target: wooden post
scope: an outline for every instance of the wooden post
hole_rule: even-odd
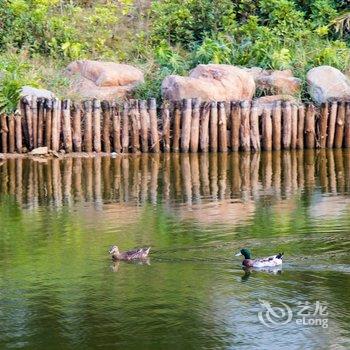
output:
[[[326,148],[327,131],[328,117],[328,103],[326,102],[327,103],[322,103],[318,126],[319,135],[318,136],[318,143],[320,148],[322,149]]]
[[[123,104],[122,119],[122,152],[124,153],[128,153],[129,149],[129,107],[128,102],[124,102]]]
[[[26,129],[27,137],[28,149],[31,150],[33,149],[33,121],[32,110],[31,105],[32,107],[32,101],[31,97],[27,96],[23,99],[25,110]]]
[[[148,151],[148,144],[149,146],[148,140],[149,120],[149,115],[147,111],[147,104],[145,100],[141,100],[139,103],[140,114],[141,138],[141,149],[143,153],[147,153]]]
[[[240,106],[238,102],[231,102],[230,119],[231,117],[231,150],[233,151],[237,151],[239,150],[240,142],[240,133],[241,115],[241,111]]]
[[[15,119],[14,114],[10,114],[8,117],[8,124],[9,134],[8,132],[9,138],[9,153],[14,153],[15,151]]]
[[[44,116],[45,112],[44,108],[45,103],[45,99],[41,98],[39,99],[38,100],[38,128],[37,145],[38,147],[42,147],[44,144]]]
[[[113,138],[113,151],[117,153],[120,153],[122,149],[121,140],[121,132],[120,115],[119,106],[114,102],[112,102],[112,118]]]
[[[20,107],[20,105],[15,112],[15,129],[16,149],[17,153],[22,153],[22,117]]]
[[[277,150],[277,151],[281,150],[281,144],[282,120],[282,116],[281,101],[276,101],[272,111],[272,136],[273,150]]]
[[[56,98],[55,97],[53,101],[52,118],[52,146],[52,150],[57,152],[59,150],[60,144],[60,111],[61,113],[60,106],[60,101]],[[29,122],[28,125],[28,129],[30,130],[29,126]]]
[[[242,101],[241,104],[241,116],[240,135],[241,147],[242,151],[247,152],[251,151],[250,150],[250,102],[248,101]]]
[[[297,147],[297,142],[298,124],[298,107],[297,105],[293,103],[291,107],[291,149],[295,150]]]
[[[331,104],[331,108],[329,118],[328,130],[327,141],[327,147],[329,148],[333,148],[334,142],[335,132],[336,120],[337,114],[337,110],[338,106],[336,101],[333,101]]]
[[[209,139],[210,145],[210,151],[213,152],[217,152],[218,148],[218,119],[217,102],[213,101],[212,103],[211,101],[210,116],[210,135]]]
[[[315,148],[315,108],[313,104],[309,103],[306,108],[305,129],[305,144],[307,149],[311,149]]]
[[[197,99],[193,99],[192,110],[191,130],[190,133],[190,150],[193,154],[198,152],[199,138],[199,131],[200,111],[200,100],[196,98]]]
[[[179,152],[180,148],[181,122],[181,104],[179,101],[175,101],[174,104],[173,129],[172,148],[173,153],[174,152]]]
[[[185,99],[183,100],[182,113],[182,118],[181,139],[181,151],[185,153],[189,152],[190,140],[191,125],[192,109],[192,100],[190,99]]]
[[[252,150],[256,152],[260,151],[261,148],[260,143],[259,122],[259,110],[257,106],[253,104],[250,114],[250,132],[251,146]]]
[[[290,149],[291,145],[291,140],[292,120],[292,116],[291,105],[289,101],[285,101],[283,104],[282,109],[282,141],[283,149],[288,150]]]
[[[338,111],[336,121],[336,125],[334,143],[334,148],[341,148],[343,144],[344,133],[345,113],[345,102],[339,102],[338,105]]]
[[[298,109],[298,122],[297,141],[297,149],[304,149],[304,134],[305,116],[305,110],[304,105],[300,105]]]
[[[63,138],[65,150],[67,153],[71,153],[73,149],[72,142],[71,118],[70,112],[71,104],[70,100],[65,100],[62,102],[62,106],[63,126]]]
[[[267,151],[271,151],[272,149],[272,127],[271,110],[268,108],[264,108],[263,112],[262,121],[262,146],[263,150]]]
[[[45,99],[45,118],[44,116],[45,122],[45,141],[44,145],[46,145],[51,151],[52,147],[52,124],[53,104],[53,100],[51,99]]]
[[[110,131],[111,119],[111,107],[109,102],[107,101],[102,101],[101,105],[102,109],[103,122],[102,129],[102,135],[103,151],[107,153],[111,153]]]
[[[219,152],[227,152],[228,148],[227,143],[227,124],[226,109],[225,102],[219,102],[218,105],[218,138],[219,144],[218,146]]]
[[[93,103],[93,109],[92,113],[93,121],[93,147],[95,152],[101,152],[101,105],[100,100],[94,98]]]
[[[345,148],[349,148],[350,146],[350,102],[347,102],[346,105],[345,123],[344,136],[344,146]],[[350,177],[349,180],[350,182]]]
[[[130,105],[131,109],[130,110],[131,130],[131,148],[133,153],[139,153],[140,151],[140,136],[139,121],[139,117],[137,101],[133,100]]]
[[[162,107],[162,117],[163,131],[162,135],[163,141],[163,149],[166,153],[170,152],[170,120],[169,103],[166,101],[164,101]]]
[[[4,113],[0,115],[1,119],[1,153],[8,153],[8,143],[7,139],[8,134],[7,117],[5,113]]]
[[[36,96],[32,96],[31,102],[32,116],[32,125],[33,131],[32,129],[33,141],[33,147],[36,148],[38,147],[38,115],[37,98]]]
[[[149,100],[149,109],[151,138],[151,148],[152,152],[157,153],[159,153],[160,149],[159,140],[158,130],[157,121],[157,107],[156,100],[157,99],[153,98]]]
[[[73,102],[72,107],[72,129],[73,134],[72,135],[73,148],[75,152],[81,152],[82,150],[82,140],[81,119],[81,108],[80,103],[76,102]]]
[[[200,139],[200,150],[206,154],[209,150],[209,129],[210,109],[210,105],[212,105],[208,102],[203,103],[201,110],[200,123],[199,137]]]
[[[84,112],[84,117],[83,115],[84,121],[84,148],[85,152],[92,152],[93,149],[92,144],[93,135],[92,128],[92,105],[91,101],[85,101],[83,102]]]

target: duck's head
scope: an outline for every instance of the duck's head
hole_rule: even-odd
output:
[[[245,248],[244,248],[240,250],[241,251],[234,255],[237,256],[243,255],[245,259],[251,259],[251,253],[249,249]]]
[[[114,253],[118,254],[119,252],[119,250],[117,246],[115,245],[113,246],[109,249],[109,254],[114,254]]]

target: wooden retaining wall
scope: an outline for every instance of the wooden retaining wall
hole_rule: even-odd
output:
[[[201,103],[198,99],[187,99],[174,103],[165,102],[158,108],[155,98],[147,101],[132,100],[122,103],[95,100],[79,103],[68,100],[48,99],[37,99],[33,97],[22,98],[20,106],[14,114],[1,116],[1,153],[21,153],[46,145],[51,151],[82,152],[130,153],[165,152],[211,152],[277,150],[350,147],[350,102],[336,101],[324,104],[318,109],[312,103],[300,104],[279,101],[268,107],[257,106],[248,101],[218,102]]]

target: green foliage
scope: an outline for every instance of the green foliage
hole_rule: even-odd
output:
[[[303,80],[307,70],[315,65],[329,64],[344,71],[350,67],[350,31],[349,2],[344,0],[219,0],[214,3],[209,0],[158,0],[150,2],[141,2],[133,0],[108,1],[102,0],[0,0],[0,57],[8,52],[16,52],[19,57],[23,51],[28,52],[26,63],[31,64],[30,73],[36,72],[39,84],[60,94],[69,94],[69,83],[62,74],[62,69],[69,61],[77,59],[96,59],[130,63],[141,67],[145,72],[146,79],[136,92],[137,96],[159,95],[161,80],[167,73],[185,75],[198,63],[221,63],[245,66],[258,66],[269,69],[291,69]],[[8,89],[7,95],[16,96],[16,82],[22,85],[21,78],[9,75],[4,78]]]

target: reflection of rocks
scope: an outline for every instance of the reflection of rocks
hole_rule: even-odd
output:
[[[337,219],[345,214],[350,212],[350,198],[345,196],[338,196],[334,197],[328,196],[315,196],[313,201],[309,208],[310,216],[316,219]]]

